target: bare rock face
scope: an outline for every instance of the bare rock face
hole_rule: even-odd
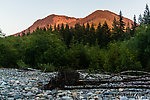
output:
[[[82,25],[83,24],[87,25],[85,24],[89,23],[91,25],[93,23],[95,27],[95,29],[98,25],[100,21],[102,25],[106,20],[110,28],[112,27],[112,22],[113,24],[114,16],[118,21],[119,19],[119,15],[116,14],[107,10],[98,10],[96,11],[89,15],[84,18],[77,18],[65,16],[57,15],[53,14],[46,17],[42,19],[37,20],[34,24],[27,29],[23,31],[18,33],[14,34],[14,36],[22,35],[23,32],[26,34],[30,31],[30,33],[31,33],[37,29],[37,27],[41,28],[45,28],[43,27],[47,28],[51,25],[53,28],[56,23],[56,25],[60,24],[60,27],[63,22],[64,25],[67,24],[71,27],[74,27],[76,23],[78,23]],[[126,26],[127,26],[128,22],[130,27],[132,26],[130,25],[134,22],[133,21],[127,18],[123,18],[123,22],[124,21]]]

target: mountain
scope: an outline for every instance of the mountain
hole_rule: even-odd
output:
[[[57,15],[53,14],[46,17],[42,19],[37,20],[35,23],[32,23],[34,24],[25,30],[21,32],[14,34],[14,36],[17,36],[22,34],[23,32],[27,34],[30,30],[31,33],[37,29],[37,27],[42,28],[46,27],[44,28],[46,28],[50,26],[50,24],[53,28],[56,23],[56,25],[60,24],[60,26],[63,22],[64,25],[67,24],[71,27],[74,27],[76,23],[78,23],[82,25],[83,24],[89,23],[91,26],[92,22],[96,28],[97,27],[100,21],[102,25],[106,20],[110,28],[112,28],[112,24],[114,19],[114,16],[118,21],[119,19],[119,15],[116,14],[110,11],[106,10],[98,10],[89,15],[84,18],[77,18],[65,16]],[[127,18],[123,17],[123,20],[125,23],[127,27],[128,22],[131,28],[131,23],[132,25],[133,21]]]

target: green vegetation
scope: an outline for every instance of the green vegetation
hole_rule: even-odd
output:
[[[26,34],[24,33],[20,36],[16,37],[12,36],[4,38],[0,38],[0,67],[23,68],[30,67],[44,70],[48,71],[52,71],[69,68],[76,69],[88,69],[91,71],[98,70],[101,72],[105,71],[114,73],[126,70],[141,70],[150,71],[150,24],[150,15],[149,10],[147,5],[143,18],[140,14],[139,20],[140,24],[139,27],[136,23],[136,18],[134,15],[134,22],[131,28],[129,26],[125,27],[125,22],[124,24],[122,14],[120,10],[120,17],[119,21],[114,18],[113,27],[112,29],[109,28],[106,21],[102,26],[100,22],[96,30],[93,23],[90,27],[89,22],[85,25],[76,24],[74,28],[71,27],[70,29],[68,25],[55,25],[53,29],[51,25],[47,28],[41,29],[37,28],[37,30],[30,34],[30,32]]]

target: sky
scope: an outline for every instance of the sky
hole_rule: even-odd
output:
[[[33,24],[36,20],[41,19],[51,14],[65,15],[71,17],[82,18],[88,15],[97,10],[109,10],[117,14],[119,14],[120,10],[122,11],[123,16],[129,18],[129,19],[133,19],[134,13],[137,17],[138,19],[139,14],[143,14],[146,4],[148,4],[150,9],[150,0],[0,0],[0,28],[4,34],[5,32],[7,36],[8,35],[9,35],[17,33],[27,28]]]

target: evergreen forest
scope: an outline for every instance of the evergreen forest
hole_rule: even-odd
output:
[[[9,36],[4,38],[0,38],[0,67],[9,68],[29,68],[27,67],[38,69],[49,71],[57,71],[57,70],[69,68],[77,70],[82,69],[87,69],[92,72],[97,71],[102,72],[106,72],[117,73],[121,71],[130,70],[135,70],[150,71],[150,12],[147,4],[143,15],[139,15],[138,22],[136,20],[136,16],[134,16],[134,22],[131,27],[128,23],[127,28],[123,20],[122,13],[120,10],[119,19],[118,21],[115,17],[111,29],[108,25],[106,21],[104,24],[99,23],[98,27],[94,27],[94,24],[90,25],[89,23],[81,25],[77,23],[75,27],[71,27],[67,24],[65,25],[63,24],[52,27],[50,24],[47,28],[37,28],[37,30],[31,33],[22,33],[22,36]]]

